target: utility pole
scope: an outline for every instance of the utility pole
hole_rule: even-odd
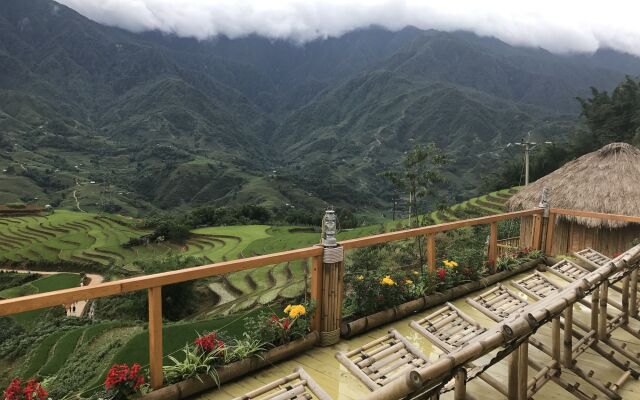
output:
[[[522,138],[520,142],[511,143],[507,144],[507,148],[512,145],[522,146],[524,149],[524,154],[525,176],[525,186],[529,185],[529,162],[530,158],[529,156],[531,151],[539,145],[535,142],[531,142],[531,135],[532,131],[531,130],[527,132],[527,139]],[[552,141],[545,141],[544,144],[552,144]]]

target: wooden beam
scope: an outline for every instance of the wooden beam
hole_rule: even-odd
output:
[[[427,236],[427,243],[426,247],[428,271],[431,272],[435,272],[436,268],[436,256],[435,233],[428,233]]]
[[[528,210],[499,214],[476,218],[445,223],[441,224],[422,227],[370,236],[342,241],[340,243],[345,250],[363,247],[386,242],[406,239],[431,233],[445,232],[451,230],[471,226],[480,225],[484,225],[499,221],[534,215],[542,215],[543,209],[531,209]]]
[[[311,323],[311,331],[320,331],[322,307],[323,307],[322,299],[323,277],[323,264],[322,255],[311,257],[311,299],[315,305],[315,311]]]
[[[488,253],[488,262],[491,268],[491,273],[494,274],[496,273],[497,244],[498,238],[498,229],[497,222],[492,222],[490,225],[490,233]]]
[[[556,208],[552,208],[549,210],[553,213],[569,216],[581,217],[590,218],[621,221],[632,223],[640,223],[640,216],[630,216],[618,214],[612,214],[595,212],[575,210],[567,209]]]
[[[0,301],[0,316],[7,315],[65,304],[70,304],[77,301],[110,296],[140,290],[209,277],[275,264],[321,255],[323,251],[321,247],[310,247],[301,249],[282,252],[207,265],[119,280],[90,286],[67,289],[32,295],[14,298]]]
[[[556,219],[556,213],[550,213],[547,221],[546,232],[545,244],[544,248],[545,254],[549,255],[553,255],[553,248],[554,238]]]
[[[153,389],[160,389],[163,385],[163,357],[162,318],[162,304],[161,287],[148,288],[148,316],[149,321],[148,325],[149,341],[150,382]]]

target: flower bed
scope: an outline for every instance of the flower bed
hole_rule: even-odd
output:
[[[530,269],[541,263],[544,263],[544,258],[538,258],[536,259],[522,262],[517,266],[497,273],[492,275],[439,291],[434,291],[419,297],[368,315],[351,321],[344,321],[341,325],[341,336],[345,338],[349,338],[372,329],[381,325],[401,319],[413,313],[427,309],[463,296]],[[441,279],[439,275],[437,279]]]
[[[287,305],[281,315],[264,311],[246,324],[244,336],[224,341],[224,333],[211,332],[200,336],[191,344],[186,344],[183,350],[184,358],[180,359],[170,355],[169,359],[174,363],[163,367],[165,379],[170,385],[147,394],[144,398],[155,399],[180,399],[214,387],[275,362],[285,359],[314,346],[318,342],[319,336],[318,332],[309,333],[309,320],[313,310],[310,304]]]
[[[312,348],[318,343],[319,337],[318,332],[312,332],[305,336],[276,347],[258,356],[253,356],[216,368],[216,374],[217,378],[213,378],[210,374],[200,374],[192,378],[153,391],[143,397],[146,400],[177,400],[184,399],[195,394],[217,387],[221,384],[225,383],[272,364],[286,359]]]

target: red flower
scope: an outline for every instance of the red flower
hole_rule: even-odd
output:
[[[212,352],[212,351],[224,348],[224,343],[216,337],[218,336],[214,331],[208,334],[195,339],[194,343],[195,343],[196,347],[200,349],[206,353]]]
[[[289,318],[285,318],[283,322],[283,327],[285,330],[289,329],[290,326],[290,322]]]
[[[444,281],[446,274],[446,270],[444,268],[440,268],[437,270],[437,274],[441,281]]]
[[[6,389],[3,394],[5,400],[17,400],[21,398],[22,393],[22,386],[20,378],[14,378]]]
[[[104,383],[106,391],[114,391],[125,394],[131,394],[136,392],[144,382],[144,376],[140,374],[141,365],[135,362],[130,368],[127,364],[114,364],[110,369]]]
[[[48,395],[46,391],[37,380],[33,378],[26,382],[26,384],[23,389],[21,379],[15,378],[6,389],[3,394],[5,400],[46,400]]]

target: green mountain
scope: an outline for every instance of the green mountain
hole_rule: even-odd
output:
[[[208,204],[257,203],[272,207],[291,206],[315,209],[329,204],[378,210],[387,206],[392,192],[378,174],[394,166],[403,153],[416,143],[436,142],[457,160],[448,168],[448,192],[459,198],[474,195],[482,175],[497,168],[496,161],[486,155],[534,127],[542,139],[565,135],[577,121],[578,104],[573,98],[588,95],[590,85],[609,90],[627,74],[638,75],[640,59],[606,49],[591,55],[557,55],[538,49],[511,46],[500,41],[463,32],[448,33],[407,28],[394,32],[374,27],[303,45],[253,36],[233,40],[223,37],[202,41],[154,32],[137,34],[98,24],[51,0],[3,0],[0,9],[0,202],[34,201],[90,211],[103,210],[136,213]]]

